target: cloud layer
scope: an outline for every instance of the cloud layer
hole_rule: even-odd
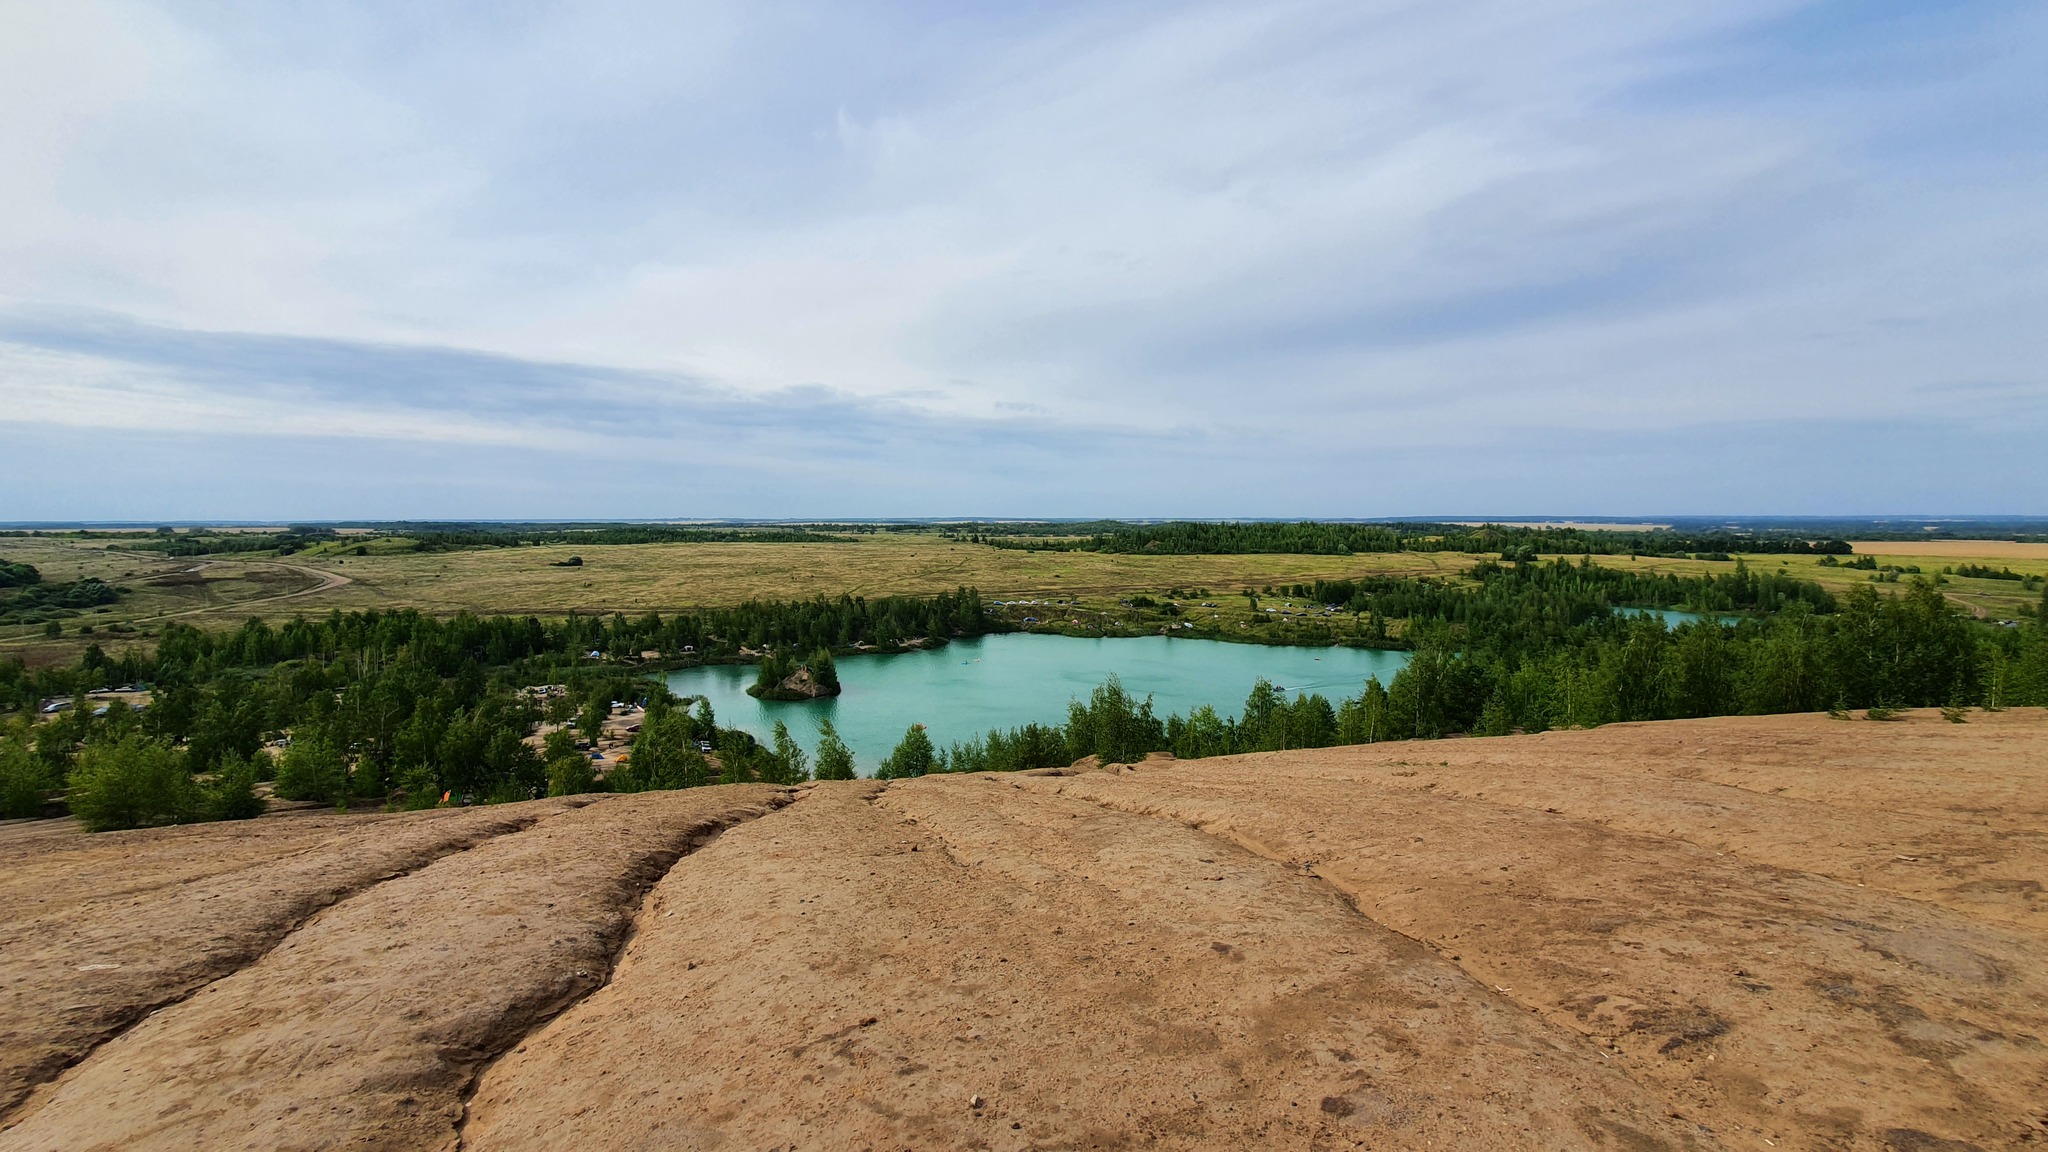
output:
[[[0,419],[0,519],[180,516],[887,515],[1375,515],[1444,512],[2047,512],[2033,459],[2048,427],[2047,13],[2024,3],[1538,0],[1417,3],[920,5],[598,4],[281,11],[80,1],[0,8]]]

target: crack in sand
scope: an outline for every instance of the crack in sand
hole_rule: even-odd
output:
[[[0,1131],[11,1129],[34,1114],[48,1096],[61,1088],[71,1072],[163,1010],[182,1004],[209,988],[264,960],[327,912],[378,887],[417,872],[441,860],[471,850],[500,837],[529,831],[555,812],[510,817],[504,824],[480,829],[473,835],[424,847],[419,854],[376,876],[337,889],[316,905],[276,927],[265,944],[260,934],[250,947],[229,953],[227,965],[171,994],[119,1011],[111,1025],[79,1051],[24,1072],[21,1094],[12,1101],[0,1105]],[[295,858],[319,849],[311,848],[290,855]],[[581,806],[567,806],[565,812]]]
[[[793,787],[774,800],[767,810],[754,813],[743,812],[705,822],[679,833],[672,849],[655,853],[649,858],[651,876],[627,899],[638,905],[634,913],[622,926],[617,939],[610,945],[603,978],[580,991],[574,991],[528,1013],[520,1021],[506,1020],[509,1036],[500,1042],[494,1036],[485,1057],[474,1064],[460,1092],[454,1146],[457,1152],[466,1147],[471,1104],[480,1084],[493,1066],[564,1013],[612,984],[619,977],[629,948],[640,935],[645,921],[650,917],[657,887],[683,862],[713,844],[730,829],[774,814],[802,799],[808,790]]]

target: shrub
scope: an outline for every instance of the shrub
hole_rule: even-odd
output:
[[[439,805],[446,790],[432,767],[424,765],[415,765],[402,772],[399,778],[399,786],[404,796],[402,808],[407,811],[430,809]]]
[[[224,758],[214,777],[201,786],[201,809],[205,818],[213,820],[231,820],[248,819],[261,815],[267,808],[267,801],[255,794],[255,786],[260,772],[257,763],[230,751]]]
[[[115,744],[89,745],[81,754],[72,774],[69,801],[71,811],[90,832],[186,822],[200,814],[202,794],[185,767],[182,755],[167,743],[133,735]]]

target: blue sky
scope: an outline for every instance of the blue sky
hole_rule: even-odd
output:
[[[2048,9],[2037,3],[1759,0],[1184,3],[155,4],[0,0],[0,520],[698,516],[2048,513]]]

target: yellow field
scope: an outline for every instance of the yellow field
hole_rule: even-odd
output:
[[[431,553],[342,554],[354,547],[276,559],[167,560],[144,553],[115,552],[92,539],[0,538],[0,556],[35,564],[53,581],[92,575],[134,590],[121,603],[66,623],[63,641],[43,640],[40,626],[0,627],[0,649],[39,659],[62,658],[86,642],[75,633],[85,624],[102,643],[147,637],[170,619],[223,627],[254,615],[273,619],[338,610],[411,608],[434,613],[666,612],[759,599],[851,595],[929,594],[969,584],[991,598],[1069,598],[1111,615],[1120,596],[1205,588],[1227,616],[1246,615],[1241,590],[1366,575],[1457,576],[1481,557],[1460,553],[1358,555],[1147,556],[1002,550],[925,535],[880,534],[846,543],[551,546]],[[2048,545],[2021,555],[2010,542],[1913,541],[1896,546],[1910,553],[1877,553],[1880,562],[1920,567],[1926,576],[1969,559],[2030,574],[2048,574]],[[1943,590],[1957,603],[1980,615],[2004,617],[2039,598],[2018,582],[1951,578]],[[1821,567],[1816,557],[1751,556],[1749,564],[1817,581],[1838,594],[1870,580],[1861,570]],[[1730,563],[1618,556],[1596,558],[1597,563],[1645,571],[1696,574],[1730,571]],[[582,556],[581,567],[555,566],[572,555]]]
[[[2048,564],[2048,543],[2029,543],[1999,540],[1978,541],[1968,540],[1925,540],[1921,541],[1851,541],[1851,546],[1859,556],[1866,554],[1882,558],[1904,557],[1915,558],[1941,557],[1945,564],[1961,560],[2033,560]]]
[[[1931,554],[1927,550],[1931,540],[1888,545],[1913,551],[1894,553],[1865,551],[1877,546],[1858,545],[1858,554],[1872,554],[1879,564],[1919,569],[1921,575],[1932,579],[1944,568],[1974,562],[2029,575],[2048,576],[2048,555],[2032,558],[2017,558],[1992,551]],[[2025,590],[2020,582],[1949,576],[1941,590],[1950,600],[1976,615],[1991,618],[2013,618],[2021,607],[2039,603],[2041,592]],[[1818,557],[1754,555],[1742,558],[1756,570],[1776,569],[1818,583],[1838,596],[1859,585],[1871,583],[1871,572],[1843,567],[1822,567]],[[1596,564],[1639,570],[1694,575],[1732,570],[1732,563],[1655,558],[1632,559],[1624,557],[1595,557]],[[2015,546],[2007,541],[1955,541],[1946,543],[2009,549]],[[1879,591],[1897,590],[1898,585],[1882,584]]]
[[[550,546],[424,554],[302,555],[276,559],[163,560],[147,554],[112,552],[96,541],[31,538],[0,539],[0,556],[37,565],[50,581],[94,576],[135,589],[122,603],[66,623],[63,641],[45,641],[38,625],[0,628],[0,649],[44,660],[75,650],[85,642],[73,633],[88,624],[101,642],[152,633],[168,619],[226,627],[254,615],[274,619],[339,610],[414,608],[433,613],[667,612],[760,599],[850,595],[930,594],[968,585],[993,598],[1070,598],[1099,607],[1113,607],[1119,596],[1205,587],[1220,601],[1245,589],[1373,574],[1456,576],[1479,558],[1465,554],[1182,556],[1161,557],[1012,551],[899,533],[830,544],[660,544],[612,546]],[[580,568],[556,566],[573,554],[584,559]]]

